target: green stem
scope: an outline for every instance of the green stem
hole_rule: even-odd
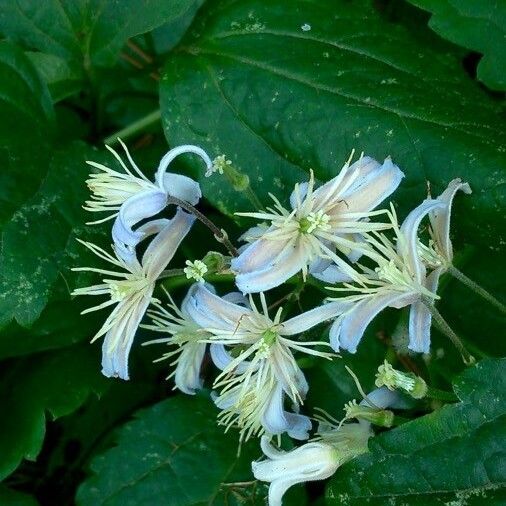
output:
[[[104,143],[108,145],[112,145],[116,144],[118,138],[125,140],[135,135],[139,132],[156,123],[160,121],[161,117],[161,110],[158,109],[143,117],[124,128],[118,131],[104,139]]]
[[[174,289],[191,284],[195,283],[195,279],[189,279],[184,275],[174,275],[172,276],[167,276],[165,280],[162,283],[163,287],[170,292],[170,290]],[[209,274],[204,276],[205,281],[212,283],[221,282],[233,282],[236,277],[232,274],[223,274],[218,273],[214,274]]]
[[[467,351],[462,342],[455,332],[454,332],[430,299],[421,299],[430,312],[437,326],[452,342],[459,351],[460,352],[464,362],[467,365],[473,365],[475,361],[474,357]]]
[[[506,313],[506,306],[503,304],[487,291],[475,282],[469,278],[455,267],[452,265],[448,268],[448,272],[458,280],[464,284],[473,291],[486,300],[498,309],[503,313]]]
[[[454,393],[445,391],[432,387],[428,387],[426,396],[434,399],[446,402],[454,402],[458,401],[458,397]]]

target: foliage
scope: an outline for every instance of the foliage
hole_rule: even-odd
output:
[[[354,148],[380,161],[390,155],[406,176],[392,199],[401,219],[426,196],[427,184],[436,196],[457,176],[470,183],[473,194],[456,198],[451,222],[456,266],[498,298],[504,295],[505,194],[504,39],[506,20],[501,3],[415,0],[295,0],[192,0],[62,1],[6,0],[0,4],[0,235],[0,399],[3,415],[0,425],[0,505],[96,504],[263,504],[267,487],[252,479],[250,463],[261,456],[256,439],[246,444],[237,458],[237,432],[215,425],[216,410],[207,396],[186,397],[171,390],[168,362],[150,363],[163,353],[161,346],[142,348],[139,343],[154,336],[143,329],[133,349],[132,380],[127,386],[100,376],[99,346],[87,344],[107,316],[105,311],[79,316],[90,302],[71,296],[72,290],[95,281],[92,275],[70,271],[73,266],[96,266],[96,258],[77,243],[77,237],[109,248],[111,222],[91,228],[84,224],[91,218],[82,206],[87,196],[88,159],[117,169],[121,166],[104,147],[105,139],[117,149],[116,136],[120,135],[149,179],[168,147],[195,143],[214,157],[224,154],[250,183],[240,188],[216,174],[206,179],[199,159],[187,157],[176,163],[177,171],[199,180],[205,197],[198,207],[235,241],[251,220],[233,215],[237,211],[255,211],[248,188],[267,206],[272,192],[285,205],[295,183],[306,181],[311,168],[320,183],[335,176]],[[360,396],[346,366],[357,374],[366,392],[374,387],[374,373],[384,359],[423,376],[431,387],[447,390],[453,385],[460,402],[443,407],[422,401],[405,415],[413,420],[371,439],[370,452],[341,467],[324,493],[318,484],[308,487],[310,503],[433,504],[456,501],[501,503],[504,499],[503,402],[504,361],[506,347],[502,339],[505,318],[467,288],[445,274],[438,307],[480,363],[466,370],[449,339],[434,330],[431,356],[405,355],[396,345],[405,314],[390,309],[370,326],[356,355],[344,352],[339,359],[302,358],[299,362],[311,386],[304,412],[310,415],[318,406],[340,419],[344,403]],[[182,268],[186,259],[201,259],[208,250],[226,251],[203,226],[197,224],[169,267]],[[297,279],[276,291],[291,316],[323,299],[321,284],[301,287]],[[183,276],[165,282],[178,303],[190,282]],[[327,326],[303,334],[306,340],[327,339]],[[216,280],[220,294],[234,289],[230,275]],[[301,486],[287,494],[287,504],[305,501]],[[470,50],[483,55],[476,68],[470,69]],[[207,359],[202,369],[211,378]]]

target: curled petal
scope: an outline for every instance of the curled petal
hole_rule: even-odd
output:
[[[400,228],[401,236],[398,241],[397,248],[399,255],[404,258],[416,280],[420,283],[424,283],[425,275],[425,268],[418,252],[418,231],[421,221],[427,214],[436,210],[444,208],[444,204],[438,200],[426,199],[417,207],[409,213]]]
[[[261,270],[252,271],[244,274],[238,274],[236,278],[236,286],[244,293],[254,293],[266,291],[279,285],[307,266],[310,253],[307,247],[303,241],[295,241],[295,243],[290,243],[284,247],[284,251],[278,255],[274,263],[270,264],[265,268]],[[272,244],[278,241],[271,241]]]
[[[442,208],[434,209],[429,215],[430,222],[435,237],[434,238],[439,247],[440,251],[445,255],[446,260],[451,262],[453,258],[453,251],[450,236],[450,224],[452,203],[456,193],[460,190],[467,194],[471,194],[471,189],[468,183],[464,183],[459,179],[454,179],[449,184],[445,191],[436,199],[446,205]]]
[[[429,353],[430,349],[430,333],[432,316],[428,308],[420,301],[415,301],[411,307],[409,315],[409,343],[408,348],[414,352]],[[443,271],[443,267],[439,267],[432,272],[427,276],[425,285],[427,289],[436,294],[440,275]]]
[[[178,359],[175,374],[175,384],[178,389],[187,394],[191,395],[195,394],[195,391],[202,388],[203,383],[200,376],[200,372],[206,348],[206,344],[197,342],[189,342],[184,344],[183,349]]]
[[[187,202],[192,205],[196,205],[202,196],[200,185],[192,179],[183,175],[171,173],[165,173],[163,177],[163,188],[168,195]]]
[[[210,352],[212,360],[216,367],[222,370],[226,369],[235,359],[229,352],[223,344],[213,343],[210,347]],[[251,362],[244,360],[238,364],[234,371],[235,373],[239,374],[244,373],[247,369],[251,367]],[[250,369],[254,372],[258,367]]]
[[[416,294],[400,292],[389,292],[386,294],[381,294],[366,298],[359,302],[354,304],[352,309],[341,319],[335,331],[338,335],[334,337],[332,344],[339,343],[340,347],[354,354],[358,345],[369,323],[384,309],[389,306],[402,307],[410,304],[417,298]]]
[[[194,216],[185,212],[178,208],[174,217],[170,219],[161,231],[156,235],[147,248],[142,259],[142,265],[148,279],[155,281],[159,276],[173,257],[178,247],[189,231],[195,220]]]
[[[369,407],[372,402],[373,406],[382,409],[390,408],[399,409],[404,409],[409,407],[409,403],[407,403],[404,397],[396,390],[390,390],[385,386],[378,388],[367,394],[367,398],[361,401],[360,405]]]
[[[167,169],[175,158],[182,154],[191,153],[198,155],[203,160],[206,165],[206,169],[210,170],[212,166],[212,162],[206,152],[200,147],[192,145],[182,145],[170,150],[161,160],[155,176],[156,182],[163,191],[167,191],[169,195],[185,200],[194,206],[192,202],[184,197],[194,198],[200,192],[200,188],[192,187],[188,182],[181,179],[174,179],[171,174],[168,181],[165,177]],[[167,188],[165,183],[169,183]],[[194,182],[197,186],[199,185]]]
[[[298,190],[293,191],[290,196],[290,204],[293,209],[300,207],[307,194],[309,183],[305,182],[298,185]]]
[[[157,214],[165,208],[167,200],[166,194],[158,190],[150,190],[135,194],[124,202],[120,209],[119,213],[115,220],[112,230],[112,236],[115,244],[121,247],[124,245],[131,248],[135,248],[138,243],[142,240],[143,236],[142,232],[134,231],[133,227],[141,221]]]

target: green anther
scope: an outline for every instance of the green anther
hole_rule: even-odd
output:
[[[275,342],[278,336],[279,335],[275,332],[271,330],[266,330],[262,335],[263,344],[264,344],[269,347],[273,345]]]
[[[303,218],[299,220],[299,229],[301,233],[308,233],[309,229],[314,225],[306,218]]]
[[[385,410],[357,404],[356,402],[349,402],[345,408],[346,418],[349,419],[354,418],[367,421],[375,425],[388,428],[393,425],[394,417],[394,413],[389,410]]]

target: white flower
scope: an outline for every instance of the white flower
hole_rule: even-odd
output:
[[[176,388],[187,394],[193,395],[195,391],[202,388],[202,381],[200,372],[207,345],[203,340],[210,336],[204,331],[190,318],[187,309],[189,299],[198,285],[192,285],[182,303],[180,310],[175,304],[170,295],[166,292],[169,301],[168,306],[169,310],[158,303],[153,303],[154,309],[147,312],[152,321],[152,325],[144,325],[143,327],[169,335],[167,337],[147,342],[142,344],[150,344],[161,343],[176,347],[176,349],[166,353],[155,362],[176,357],[170,365],[176,365],[175,370],[166,378],[168,379],[174,376]]]
[[[188,260],[184,263],[188,266],[183,269],[187,279],[193,279],[198,282],[204,280],[204,275],[208,272],[208,268],[204,262],[200,260],[196,260],[193,262]]]
[[[167,205],[168,198],[173,197],[193,205],[197,204],[202,195],[199,184],[187,176],[167,172],[167,168],[178,155],[190,153],[198,155],[205,162],[207,169],[212,165],[211,161],[207,154],[199,147],[190,145],[179,146],[170,150],[161,160],[155,176],[155,181],[151,182],[136,165],[123,142],[119,141],[124,149],[131,169],[124,163],[119,155],[111,147],[105,146],[111,151],[122,167],[125,172],[119,172],[96,162],[86,162],[102,172],[90,175],[87,183],[91,193],[91,200],[86,202],[85,209],[94,212],[105,212],[109,213],[106,217],[91,223],[99,223],[116,217],[112,231],[112,236],[116,247],[123,250],[123,254],[132,254],[135,247],[144,237],[142,230],[134,230],[135,226],[144,219],[152,217],[162,211]]]
[[[209,167],[205,173],[205,177],[210,177],[214,173],[218,172],[221,175],[223,175],[226,168],[232,164],[231,160],[226,159],[226,156],[222,154],[218,156],[212,161],[212,165]]]
[[[386,224],[370,223],[366,219],[384,212],[373,210],[397,188],[404,174],[388,158],[382,165],[368,157],[363,157],[350,166],[347,162],[337,177],[315,190],[313,172],[308,183],[297,184],[290,198],[291,210],[286,210],[272,194],[275,205],[265,212],[236,213],[269,222],[269,228],[236,258],[232,260],[232,269],[237,273],[236,284],[244,294],[265,291],[279,285],[301,270],[305,276],[308,271],[322,275],[323,279],[341,277],[354,279],[354,270],[335,253],[336,249],[348,255],[362,248],[356,236],[368,231],[384,229]],[[322,260],[329,262],[322,266]]]
[[[326,320],[340,310],[341,303],[328,304],[281,323],[281,309],[272,320],[268,315],[265,297],[261,293],[262,312],[257,309],[251,298],[249,308],[240,294],[234,294],[235,300],[219,297],[200,284],[188,301],[187,310],[191,318],[211,335],[211,354],[214,362],[223,371],[216,380],[215,387],[221,391],[215,402],[223,411],[220,417],[221,422],[228,426],[236,424],[240,429],[242,439],[267,431],[271,434],[279,434],[286,431],[294,437],[304,438],[310,425],[305,417],[284,411],[283,404],[285,394],[297,409],[307,393],[308,385],[293,355],[293,350],[328,358],[329,354],[312,349],[313,346],[326,343],[296,341],[290,338]]]
[[[411,305],[409,320],[409,347],[412,351],[427,353],[430,347],[430,337],[431,315],[423,300],[433,301],[439,298],[436,294],[433,274],[426,275],[426,269],[419,255],[417,234],[421,220],[429,213],[445,207],[441,201],[428,199],[410,213],[399,229],[392,207],[392,223],[396,237],[396,245],[382,234],[368,234],[367,241],[374,249],[366,253],[378,264],[374,271],[361,265],[363,273],[359,279],[360,285],[352,285],[345,283],[344,288],[332,288],[337,291],[353,291],[358,293],[338,300],[349,301],[351,305],[334,323],[330,332],[331,345],[335,351],[341,348],[354,353],[367,326],[378,313],[387,307],[399,308]]]
[[[84,267],[72,270],[96,272],[108,276],[99,284],[74,290],[72,295],[108,295],[110,300],[82,312],[85,313],[101,309],[108,306],[115,305],[113,310],[101,328],[94,337],[92,342],[105,334],[102,350],[102,371],[105,376],[128,379],[128,356],[138,327],[151,301],[156,281],[174,255],[179,245],[190,229],[196,218],[179,209],[171,220],[160,220],[144,225],[142,232],[144,236],[156,234],[148,246],[140,263],[135,255],[125,255],[115,247],[113,256],[94,244],[80,241],[99,257],[116,267],[119,271]]]

